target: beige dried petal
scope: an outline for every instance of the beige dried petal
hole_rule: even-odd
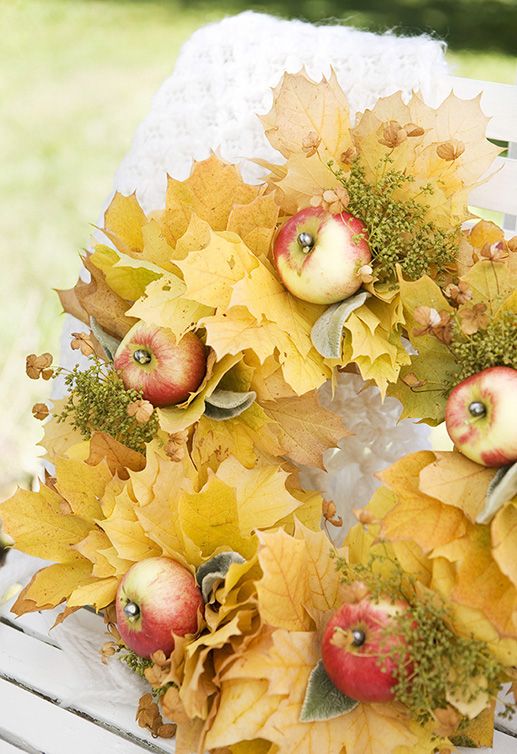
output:
[[[143,424],[147,423],[151,417],[154,411],[153,405],[147,400],[141,399],[134,401],[127,406],[127,415],[135,418],[138,423]]]
[[[323,501],[322,508],[322,513],[325,520],[329,523],[337,528],[341,527],[343,524],[343,520],[341,516],[337,516],[337,510],[335,504],[331,501]]]
[[[92,341],[89,333],[80,332],[72,333],[71,349],[76,350],[80,350],[82,354],[86,357],[95,354],[95,348]]]
[[[474,334],[480,330],[486,329],[490,321],[490,317],[487,313],[487,308],[485,303],[479,303],[471,307],[465,307],[458,311],[461,322],[461,330],[466,335],[470,335]]]
[[[438,144],[436,148],[437,155],[442,159],[446,161],[453,161],[460,157],[465,152],[465,146],[463,142],[452,138],[451,140]]]
[[[504,241],[499,241],[491,244],[485,244],[479,252],[479,257],[492,261],[501,261],[509,257],[508,244]]]
[[[472,292],[467,283],[463,281],[459,281],[458,285],[452,284],[447,285],[443,292],[447,298],[457,305],[461,305],[466,303],[472,299]]]
[[[32,379],[37,379],[41,376],[47,380],[52,376],[53,370],[49,368],[52,363],[53,359],[52,355],[49,353],[45,353],[39,356],[35,354],[31,354],[26,357],[26,374]]]
[[[323,199],[321,195],[316,195],[310,198],[310,206],[314,207],[318,207],[322,205]]]
[[[341,154],[340,159],[341,163],[350,164],[358,157],[358,152],[357,148],[353,145],[351,145]]]
[[[416,321],[423,325],[430,328],[439,325],[441,320],[440,315],[436,309],[430,307],[424,306],[420,306],[415,309],[414,313],[414,317]]]
[[[439,340],[445,344],[449,345],[452,341],[453,335],[453,321],[449,313],[445,311],[440,311],[440,322],[436,325],[432,327],[432,334]]]
[[[416,388],[425,385],[425,381],[420,380],[413,372],[409,372],[402,378],[402,382],[404,382],[408,387],[412,388]]]
[[[32,414],[36,419],[41,421],[48,417],[50,412],[48,406],[43,403],[36,403],[32,408]]]
[[[167,442],[165,446],[165,452],[170,459],[174,461],[181,461],[185,456],[186,446],[189,436],[188,430],[184,430],[180,432],[169,434]]]
[[[354,516],[358,522],[364,525],[367,525],[375,523],[378,520],[370,511],[360,508],[352,510]]]
[[[392,149],[403,143],[407,138],[407,133],[403,127],[396,121],[392,121],[385,123],[381,126],[381,134],[378,140],[380,144]]]
[[[321,141],[321,137],[314,131],[310,131],[302,140],[302,150],[306,155],[306,157],[310,157],[314,155],[317,151],[320,145]]]
[[[358,581],[351,584],[347,584],[343,589],[343,600],[348,603],[354,603],[359,602],[369,595],[369,590],[367,586],[362,582]]]
[[[338,200],[338,197],[335,191],[331,189],[328,189],[323,191],[323,200],[326,202],[330,203],[334,202]]]
[[[412,123],[408,123],[403,126],[404,131],[406,131],[407,136],[410,138],[418,137],[424,135],[425,131],[422,127],[416,124]]]
[[[161,738],[170,739],[174,737],[176,733],[176,725],[169,723],[165,724],[163,723],[157,727],[156,731],[156,735]]]

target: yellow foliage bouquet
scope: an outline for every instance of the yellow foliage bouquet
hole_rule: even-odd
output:
[[[517,503],[515,423],[508,456],[494,464],[458,451],[414,453],[382,473],[382,485],[337,547],[320,525],[341,525],[333,502],[301,487],[300,466],[322,466],[322,455],[347,433],[346,422],[319,404],[317,388],[347,369],[401,400],[404,415],[438,425],[455,389],[485,370],[502,369],[516,376],[517,238],[507,240],[497,225],[483,220],[466,230],[468,194],[499,152],[485,137],[486,122],[477,100],[463,101],[452,95],[436,110],[414,95],[406,104],[398,94],[381,100],[351,125],[346,99],[334,75],[315,84],[303,73],[285,76],[275,91],[272,111],[262,118],[267,137],[285,160],[280,164],[262,164],[268,174],[260,185],[245,184],[236,168],[215,156],[196,164],[185,182],[169,177],[165,207],[146,216],[135,196],[115,195],[103,218],[106,244],[98,244],[82,259],[91,279],[59,294],[64,310],[85,323],[70,344],[90,360],[87,369],[54,369],[50,353],[26,358],[29,378],[62,376],[68,393],[51,408],[37,403],[33,414],[45,422],[43,444],[52,467],[36,493],[21,489],[0,507],[3,524],[19,550],[55,563],[37,573],[13,605],[16,614],[64,605],[59,621],[86,604],[103,613],[111,639],[101,648],[105,661],[120,659],[150,683],[136,717],[157,736],[176,737],[176,752],[208,751],[220,754],[397,754],[453,750],[453,745],[488,746],[492,737],[495,701],[503,684],[514,680],[517,661]],[[358,218],[362,226],[353,243],[368,244],[371,259],[354,267],[356,293],[330,304],[303,300],[286,287],[274,250],[283,228],[301,213]],[[125,577],[136,565],[154,558],[172,560],[195,578],[202,600],[194,630],[174,633],[171,647],[140,655],[123,639],[117,603]],[[389,698],[357,698],[337,687],[325,658],[328,645],[360,657],[366,627],[328,632],[342,606],[391,604],[377,664],[392,681]],[[154,334],[165,332],[173,350],[193,337],[205,356],[196,382],[177,401],[152,400],[144,386],[128,379],[119,354],[126,348],[143,370],[153,367]],[[304,253],[310,254],[315,239],[307,232],[297,234]]]

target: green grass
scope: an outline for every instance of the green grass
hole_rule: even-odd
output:
[[[88,243],[90,228],[110,190],[117,165],[130,146],[132,135],[149,108],[153,94],[172,69],[180,45],[200,25],[225,15],[220,6],[190,10],[179,2],[130,2],[121,0],[0,0],[0,99],[4,103],[0,125],[0,140],[5,152],[0,173],[0,242],[2,265],[0,280],[2,315],[0,322],[2,421],[0,425],[0,486],[34,467],[34,444],[41,431],[29,412],[33,402],[46,399],[48,384],[31,382],[24,375],[24,357],[28,352],[49,350],[57,354],[60,327],[59,308],[52,288],[72,286],[79,270],[78,251]],[[502,55],[456,52],[450,55],[458,74],[512,83],[517,72],[517,59]]]

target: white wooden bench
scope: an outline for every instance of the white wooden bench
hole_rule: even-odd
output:
[[[0,608],[0,754],[27,752],[31,754],[128,754],[173,751],[173,744],[169,741],[153,739],[149,733],[139,728],[134,720],[134,714],[125,707],[95,699],[75,704],[71,698],[71,680],[74,675],[73,661],[56,644],[49,633],[54,617],[45,613],[26,616],[17,620],[8,611],[9,604]],[[502,213],[504,227],[510,233],[516,229],[517,207],[517,86],[451,77],[450,84],[459,97],[470,98],[483,91],[482,105],[486,113],[493,116],[488,129],[489,137],[509,144],[508,156],[497,160],[498,171],[490,182],[472,191],[471,206]],[[493,748],[479,751],[496,754],[517,754],[517,722],[498,721]],[[103,621],[90,611],[82,610],[81,619],[98,637],[98,646],[103,645]]]

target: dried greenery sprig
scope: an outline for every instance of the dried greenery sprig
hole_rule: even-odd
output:
[[[67,400],[63,409],[56,417],[58,422],[67,421],[88,440],[94,431],[101,431],[110,435],[128,448],[141,452],[145,451],[145,444],[152,440],[159,428],[156,411],[152,411],[145,422],[141,421],[138,412],[132,412],[132,406],[142,407],[142,395],[140,391],[126,389],[123,382],[111,365],[104,362],[94,355],[90,355],[91,366],[83,371],[77,364],[71,371],[61,368],[55,371],[55,376],[63,375],[68,394]]]
[[[377,172],[380,176],[374,184],[366,180],[365,171],[358,158],[353,162],[348,174],[329,161],[328,166],[347,191],[349,196],[347,211],[362,220],[368,230],[368,241],[373,255],[373,269],[380,282],[394,283],[397,279],[396,268],[399,264],[406,279],[415,280],[427,273],[436,279],[456,259],[459,243],[459,227],[446,230],[440,228],[427,219],[428,205],[413,198],[400,199],[396,196],[407,185],[414,182],[413,176],[391,168],[392,160],[388,154],[381,162]],[[420,188],[420,195],[432,195],[434,189],[430,183]]]

